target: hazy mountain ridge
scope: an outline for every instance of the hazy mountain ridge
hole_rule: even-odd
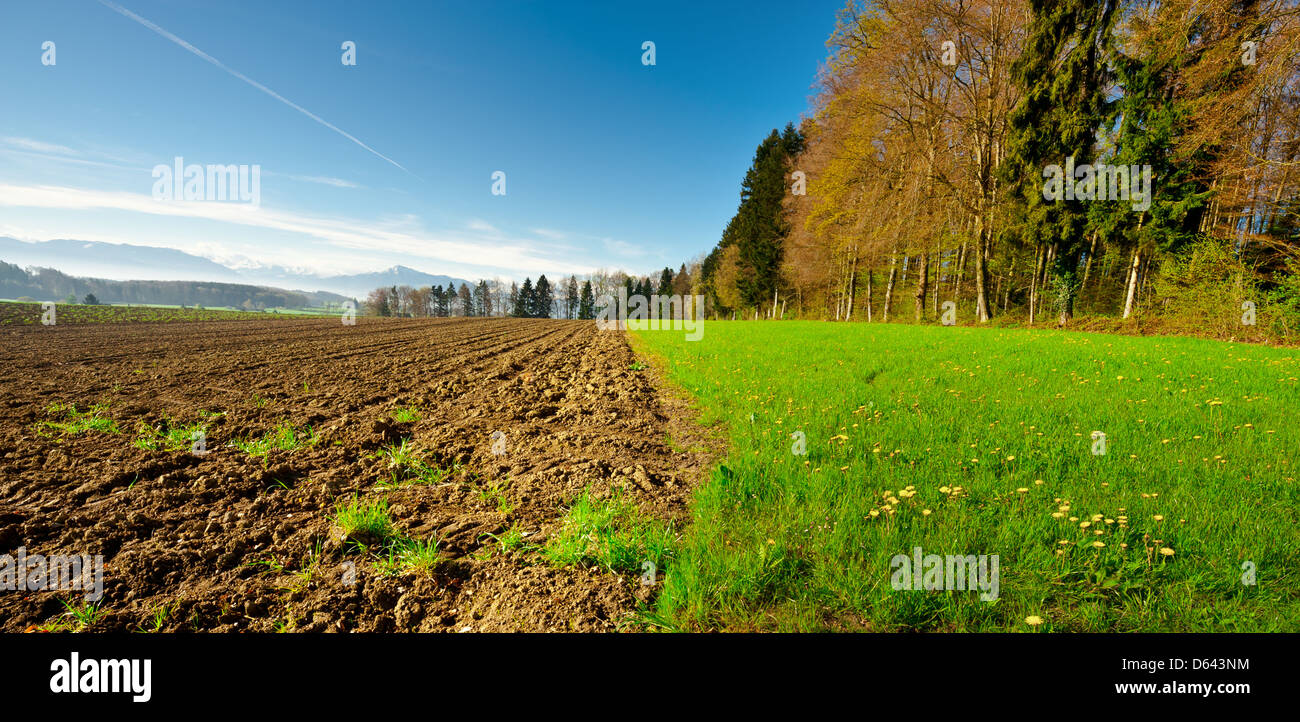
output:
[[[300,272],[281,266],[234,268],[180,250],[150,246],[61,239],[37,242],[27,242],[0,236],[0,260],[21,267],[53,268],[70,277],[99,280],[213,282],[265,287],[280,291],[286,288],[310,288],[314,291],[295,291],[304,295],[326,293],[361,299],[376,287],[409,285],[414,287],[445,286],[449,283],[476,285],[468,280],[424,272],[400,265],[381,271],[354,274],[326,276]]]

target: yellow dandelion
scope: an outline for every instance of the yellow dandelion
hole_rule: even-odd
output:
[[[1160,549],[1160,553],[1165,556],[1173,556],[1176,552],[1172,549],[1167,547],[1163,547]]]
[[[1030,616],[1026,617],[1025,621],[1027,625],[1034,626],[1038,626],[1043,623],[1043,619],[1039,616],[1035,615]]]
[[[1105,543],[1100,541],[1093,541],[1092,546],[1096,548],[1101,548],[1105,547]]]

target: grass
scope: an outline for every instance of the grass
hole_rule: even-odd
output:
[[[259,312],[211,308],[181,308],[176,306],[135,304],[131,305],[98,305],[68,304],[59,301],[56,305],[56,325],[118,323],[158,323],[245,320],[264,320],[300,315],[302,311],[291,311],[283,309],[269,309],[265,312]],[[15,325],[39,325],[43,310],[41,304],[0,299],[0,326]]]
[[[197,438],[205,438],[208,428],[207,422],[196,422],[192,424],[178,424],[169,419],[165,419],[162,432],[141,421],[138,425],[136,439],[131,443],[138,448],[155,451],[187,451],[191,449]]]
[[[400,407],[392,410],[390,414],[393,420],[398,423],[407,423],[419,421],[422,417],[419,411],[412,407]]]
[[[389,514],[387,499],[366,501],[355,495],[347,501],[339,503],[335,509],[335,516],[332,520],[345,538],[363,537],[382,542],[395,534],[395,528]]]
[[[299,429],[292,426],[288,421],[284,421],[273,430],[256,439],[236,439],[229,444],[254,457],[264,457],[273,450],[293,451],[302,448],[314,446],[318,443],[319,437],[309,426]]]
[[[377,457],[388,461],[391,476],[389,481],[381,485],[384,489],[415,485],[438,485],[462,469],[457,465],[445,468],[428,464],[419,457],[408,439],[403,438],[399,444],[392,444],[383,448],[378,452]]]
[[[57,429],[69,435],[74,435],[89,431],[98,431],[108,433],[119,433],[116,422],[105,416],[109,405],[105,403],[92,405],[88,410],[79,412],[74,404],[66,404],[54,403],[45,408],[46,415],[63,419],[59,421],[47,421],[43,422],[45,426]]]
[[[354,495],[351,499],[336,506],[333,522],[345,538],[361,548],[367,554],[372,548],[377,550],[378,558],[375,563],[376,568],[384,575],[396,575],[405,573],[430,574],[440,561],[437,540],[418,540],[407,537],[396,527],[390,516],[386,499],[366,501]]]
[[[490,479],[486,484],[480,484],[476,482],[471,482],[470,487],[479,497],[482,502],[494,505],[499,513],[510,515],[516,507],[508,498],[505,493],[509,485],[509,478]]]
[[[588,492],[581,494],[570,507],[560,529],[547,540],[541,554],[553,563],[562,565],[595,564],[616,573],[639,577],[646,568],[646,562],[652,563],[659,574],[675,556],[677,538],[670,525],[643,514],[617,490],[607,499],[597,499]]]
[[[524,550],[537,547],[525,543],[525,532],[523,526],[517,521],[499,534],[487,532],[480,535],[479,540],[490,539],[495,543],[500,553],[507,554],[517,550]],[[490,558],[492,554],[491,547],[487,547],[482,558]]]
[[[98,603],[87,603],[75,606],[64,600],[60,600],[66,610],[62,615],[63,619],[46,623],[38,628],[43,632],[80,632],[92,625],[104,616],[105,612]]]
[[[1295,350],[1193,339],[1106,336],[1071,332],[874,324],[716,322],[698,343],[666,331],[634,334],[635,347],[661,359],[671,379],[696,398],[701,421],[728,429],[730,454],[698,489],[692,503],[693,522],[656,600],[653,620],[669,629],[1028,631],[1027,617],[1041,617],[1046,631],[1300,631],[1300,492],[1291,463],[1300,438],[1294,419],[1300,363]],[[894,559],[916,548],[938,555],[999,555],[999,597],[986,603],[973,591],[894,591]],[[575,550],[584,536],[568,535]]]
[[[385,554],[376,565],[381,573],[387,575],[399,575],[405,573],[430,574],[440,561],[437,540],[425,541],[404,538],[395,540],[387,548]]]

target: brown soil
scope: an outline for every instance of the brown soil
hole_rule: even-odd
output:
[[[569,503],[587,488],[599,498],[621,488],[649,514],[682,522],[690,486],[711,461],[706,451],[685,452],[665,439],[669,431],[682,447],[705,443],[682,418],[681,404],[661,398],[647,372],[630,370],[635,358],[621,333],[599,333],[590,322],[500,319],[359,320],[351,327],[334,319],[8,328],[0,336],[0,553],[105,555],[104,615],[88,631],[151,629],[154,610],[169,607],[163,631],[592,631],[629,629],[644,595],[638,581],[596,567],[557,567],[534,548],[502,552],[491,536],[518,524],[538,547],[559,528]],[[375,557],[340,539],[330,519],[337,503],[354,495],[387,499],[395,524],[409,538],[439,541],[442,560],[431,573],[384,574]],[[34,630],[62,617],[62,598],[80,602],[77,593],[0,591],[0,631]],[[209,426],[206,455],[140,449],[133,445],[138,426],[200,421],[199,411],[222,412]],[[393,473],[378,451],[405,438],[426,462],[463,469],[437,484],[381,488]],[[82,410],[104,401],[122,433],[64,433],[44,425],[50,403],[74,404]],[[260,436],[285,421],[319,433],[317,445],[253,458],[227,442]],[[398,424],[391,414],[398,407],[416,408],[421,420]],[[492,433],[506,433],[506,455],[494,455]],[[480,490],[502,484],[505,505]],[[293,573],[311,568],[309,582]]]

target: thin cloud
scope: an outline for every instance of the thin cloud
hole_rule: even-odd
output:
[[[0,142],[10,146],[26,150],[42,153],[52,153],[66,155],[78,155],[78,153],[72,149],[65,146],[35,140],[27,138],[15,137],[0,138]]]
[[[228,73],[346,138],[376,156],[418,179],[416,175],[396,161],[372,148],[357,138],[258,82],[229,67],[177,36],[152,22],[109,0],[98,0],[102,5],[142,25]]]
[[[379,253],[434,258],[466,266],[528,272],[544,269],[585,274],[591,270],[585,263],[560,260],[540,253],[526,242],[494,238],[490,245],[481,237],[462,237],[451,232],[435,239],[415,228],[407,217],[389,225],[352,219],[319,217],[239,203],[192,201],[159,201],[145,194],[45,185],[22,186],[0,183],[0,206],[70,210],[112,210],[228,223],[300,235],[319,240],[334,248],[367,253]]]
[[[327,185],[340,188],[359,188],[359,184],[346,180],[332,177],[318,176],[309,176],[289,174],[281,174],[264,171],[268,175],[280,175],[295,181]]]

